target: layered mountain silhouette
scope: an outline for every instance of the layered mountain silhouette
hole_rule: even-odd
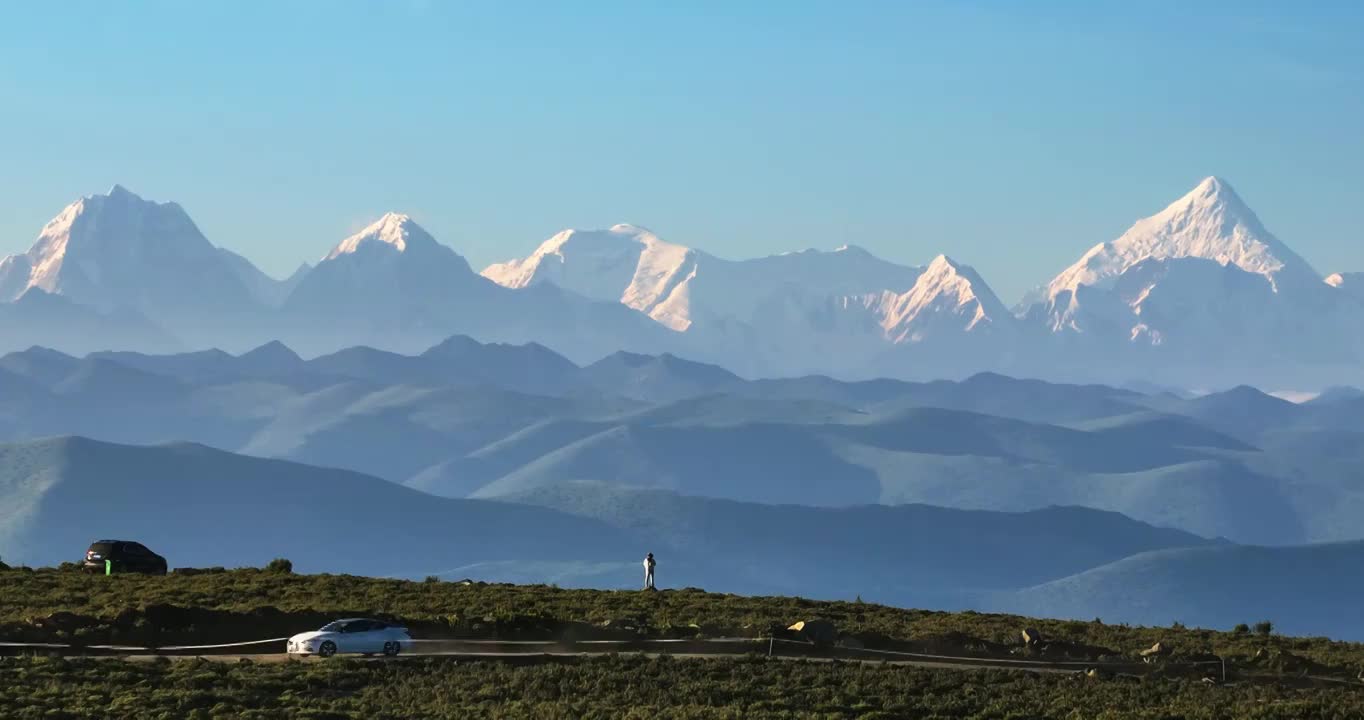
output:
[[[49,564],[80,560],[84,546],[100,537],[137,538],[166,555],[175,566],[260,565],[286,553],[302,570],[410,576],[486,563],[592,564],[617,562],[616,549],[628,544],[627,534],[600,523],[547,510],[501,503],[439,499],[356,473],[239,456],[191,444],[139,447],[108,444],[76,436],[0,446],[0,540],[7,560]]]
[[[7,561],[52,562],[70,558],[99,535],[132,535],[171,555],[173,564],[257,564],[283,554],[307,570],[627,587],[636,583],[638,553],[651,550],[667,560],[667,582],[721,590],[867,599],[918,606],[990,609],[1144,622],[1196,622],[1221,626],[1294,612],[1342,612],[1347,603],[1324,576],[1351,560],[1364,500],[1357,483],[1364,460],[1364,391],[1340,385],[1298,404],[1244,386],[1200,396],[1019,379],[985,372],[960,381],[841,381],[824,376],[755,380],[672,355],[618,354],[580,365],[541,345],[489,344],[454,335],[416,354],[357,346],[309,359],[277,341],[238,354],[217,350],[158,355],[123,351],[74,356],[39,347],[0,356],[0,553]],[[1263,588],[1291,581],[1320,591],[1310,600]],[[1364,637],[1347,612],[1331,634]]]
[[[1349,519],[1363,498],[1353,482],[1363,464],[1364,397],[1351,388],[1336,388],[1312,402],[1295,404],[1247,387],[1196,397],[1142,393],[1100,385],[1066,385],[983,373],[961,381],[837,381],[823,376],[748,381],[722,369],[666,355],[619,354],[581,366],[539,345],[485,344],[457,335],[413,356],[357,346],[307,361],[277,341],[238,355],[217,351],[159,355],[120,352],[74,357],[40,347],[0,357],[0,442],[71,434],[124,443],[196,442],[233,452],[349,469],[440,496],[496,498],[546,491],[566,482],[584,481],[757,503],[839,507],[864,504],[926,503],[956,508],[1023,511],[1055,505],[1084,505],[1209,537],[1273,544],[1356,538]]]
[[[289,557],[300,571],[361,573],[402,577],[426,576],[619,588],[635,587],[639,549],[647,548],[659,555],[666,585],[749,593],[780,593],[936,607],[1164,625],[1173,622],[1224,628],[1239,622],[1271,618],[1282,632],[1364,638],[1364,617],[1354,606],[1359,584],[1350,580],[1364,552],[1360,542],[1274,548],[1234,545],[1079,507],[1050,507],[1028,512],[967,511],[920,505],[831,508],[743,503],[585,482],[566,483],[493,501],[436,498],[360,473],[236,455],[186,443],[134,448],[74,436],[0,445],[0,549],[9,563],[49,564],[78,559],[89,542],[102,537],[135,537],[167,556],[173,566],[260,565],[275,557]]]
[[[795,506],[764,506],[587,485],[568,485],[510,503],[436,498],[358,473],[240,456],[187,444],[135,447],[66,436],[0,447],[0,547],[7,562],[52,563],[78,559],[90,541],[104,537],[135,537],[167,556],[173,566],[258,565],[286,555],[300,571],[361,573],[412,577],[424,574],[633,588],[638,555],[648,547],[663,559],[669,583],[748,592],[794,592],[849,599],[858,594],[884,601],[968,607],[995,593],[1062,579],[1141,552],[1207,544],[1202,538],[1083,508],[1053,508],[1027,513],[962,511],[922,506],[823,509]]]
[[[1246,383],[1307,389],[1364,382],[1364,300],[1353,272],[1322,276],[1267,229],[1227,181],[1211,176],[1181,198],[1112,241],[1101,242],[1010,310],[972,268],[942,254],[921,268],[888,263],[855,246],[734,261],[674,243],[636,225],[618,225],[602,231],[565,230],[544,242],[529,255],[475,271],[455,250],[441,244],[407,215],[389,213],[283,280],[268,278],[243,258],[208,242],[180,205],[147,201],[121,187],[75,201],[44,227],[29,252],[0,259],[0,349],[16,350],[39,344],[78,354],[99,350],[155,351],[219,348],[239,352],[278,339],[308,357],[358,345],[411,354],[458,333],[486,342],[539,343],[583,365],[621,351],[649,355],[668,354],[717,365],[748,378],[822,374],[848,378],[959,379],[984,370],[1061,380],[1213,387]]]

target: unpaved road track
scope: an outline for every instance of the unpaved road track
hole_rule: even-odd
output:
[[[786,655],[773,655],[771,659],[785,661],[840,662],[964,670],[1003,669],[1040,673],[1078,673],[1078,668],[1068,668],[956,663],[941,661],[823,657]],[[562,658],[577,658],[609,655],[616,651],[553,651],[549,652],[443,652],[407,653],[396,658],[375,657],[362,659],[375,662],[399,662],[416,658],[442,658],[453,662],[464,661],[493,660],[545,661]],[[328,662],[334,660],[311,657],[300,657],[281,653],[248,655],[177,655],[173,656],[155,655],[104,655],[91,657],[109,659],[120,659],[136,662],[150,662],[162,658],[181,661],[200,659],[215,662],[232,663],[244,661],[264,663],[308,662]],[[621,652],[616,654],[652,658],[667,657],[681,659],[711,659],[748,657],[748,654],[724,653]],[[359,658],[347,654],[341,658]]]
[[[1141,677],[1154,667],[1135,662],[1060,661],[1036,659],[954,656],[842,647],[817,647],[805,641],[731,638],[669,640],[504,641],[488,640],[417,640],[397,658],[374,657],[364,659],[370,662],[401,662],[412,659],[439,658],[453,662],[491,660],[525,664],[617,654],[653,658],[703,659],[765,657],[780,661],[844,662],[958,670],[1009,670],[1029,672],[1073,674],[1097,668],[1113,676]],[[301,657],[278,652],[283,639],[211,646],[186,646],[156,649],[127,647],[107,648],[36,644],[31,646],[0,642],[0,655],[55,655],[101,659],[120,659],[137,662],[201,660],[224,663],[247,662],[266,663],[334,661],[315,657]],[[1191,663],[1171,663],[1163,665],[1166,669],[1179,668],[1213,678],[1224,678],[1220,660]],[[1349,678],[1303,676],[1292,679],[1320,683],[1358,686],[1360,681]],[[1263,680],[1281,681],[1286,678],[1266,675]],[[264,652],[239,652],[249,648],[269,649]],[[363,656],[345,655],[349,659]]]
[[[674,640],[590,641],[586,642],[421,640],[397,658],[374,657],[373,661],[400,661],[406,658],[445,658],[453,661],[466,660],[543,661],[558,658],[576,658],[614,654],[692,659],[767,656],[774,659],[888,664],[902,666],[959,669],[1005,669],[1047,673],[1075,673],[1100,664],[1091,662],[942,656],[847,648],[817,648],[809,643],[784,640],[712,639],[708,640]],[[44,648],[38,653],[99,658],[117,658],[142,662],[165,658],[180,660],[197,659],[219,662],[326,662],[320,658],[293,656],[278,652],[196,652],[190,649],[157,652],[140,650],[87,652],[79,648]],[[1139,673],[1142,666],[1133,664],[1105,665],[1106,670],[1115,673]]]
[[[1077,662],[1016,661],[989,658],[927,659],[843,657],[791,654],[775,654],[767,657],[772,660],[827,663],[842,662],[963,671],[1008,670],[1042,674],[1073,674],[1094,667],[1102,668],[1115,677],[1141,678],[1143,666],[1134,663],[1125,665]],[[615,654],[655,659],[662,657],[695,660],[764,656],[760,653],[710,652],[672,652],[594,649],[589,650],[459,651],[407,652],[398,657],[343,655],[338,659],[360,659],[366,662],[402,662],[417,659],[438,658],[452,662],[490,660],[528,664],[573,658],[597,657]],[[222,663],[252,662],[273,664],[293,662],[304,663],[333,662],[337,660],[277,653],[192,655],[188,654],[107,654],[85,656],[97,659],[118,659],[134,662],[154,662],[162,658],[174,661],[201,660]],[[1358,687],[1360,682],[1346,678],[1318,676],[1303,676],[1294,679],[1324,684]],[[1204,665],[1200,668],[1210,677],[1215,677],[1220,669]],[[1282,679],[1270,675],[1260,678],[1272,681]],[[1244,680],[1229,684],[1240,685]]]

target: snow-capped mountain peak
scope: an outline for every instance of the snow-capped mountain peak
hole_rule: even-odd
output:
[[[142,309],[153,315],[182,303],[171,302],[171,288],[187,282],[213,286],[224,294],[221,300],[241,305],[248,290],[237,277],[247,272],[238,264],[260,273],[243,260],[212,245],[178,203],[148,201],[117,183],[105,194],[87,195],[68,205],[44,227],[28,252],[0,260],[0,301],[13,300],[34,287],[102,308],[124,305]]]
[[[674,331],[687,331],[698,322],[715,326],[759,322],[754,315],[769,313],[776,299],[800,295],[817,303],[889,290],[900,294],[910,288],[923,270],[882,261],[856,245],[847,245],[835,251],[807,250],[738,261],[726,260],[687,246],[665,241],[647,228],[630,224],[618,224],[604,231],[564,230],[545,241],[529,256],[489,266],[481,275],[505,287],[520,288],[545,281],[594,299],[619,302],[643,313]]]
[[[644,313],[674,330],[685,330],[690,324],[686,282],[694,276],[697,253],[690,248],[665,241],[642,226],[621,223],[604,230],[563,230],[545,241],[528,257],[491,265],[482,271],[483,276],[505,287],[520,288],[542,282],[549,282],[594,299],[620,302]]]
[[[139,248],[126,246],[137,243],[136,233],[98,231],[112,228],[114,218],[101,216],[117,214],[132,231],[141,230],[147,223],[147,215],[156,213],[183,225],[178,242],[207,246],[207,242],[178,205],[171,203],[158,203],[147,201],[119,184],[114,184],[105,195],[87,195],[70,204],[44,226],[37,239],[25,256],[31,272],[23,289],[40,288],[50,293],[60,292],[64,267],[71,274],[79,272],[87,276],[100,274],[98,263],[87,262],[83,255],[93,252],[102,252],[117,243],[125,246],[122,251],[138,252]],[[73,244],[77,247],[76,257],[68,261]],[[85,252],[79,252],[81,246],[87,247]]]
[[[497,283],[510,288],[520,288],[539,282],[552,282],[597,299],[614,300],[621,298],[621,287],[615,283],[613,270],[619,271],[639,260],[639,256],[651,249],[658,249],[671,256],[684,253],[690,249],[661,241],[653,232],[633,224],[619,223],[606,230],[588,230],[568,229],[558,232],[545,241],[529,256],[491,265],[480,274]],[[613,275],[611,284],[601,287],[594,281],[603,271]],[[578,267],[569,268],[566,263],[571,253]]]
[[[861,303],[875,314],[886,338],[894,343],[914,343],[942,333],[971,332],[1012,322],[1013,318],[999,299],[973,268],[940,254],[924,269],[911,289],[902,293],[889,291],[863,296]]]
[[[305,266],[287,281],[293,286],[280,307],[293,321],[330,329],[326,332],[339,332],[332,326],[349,318],[378,323],[407,323],[409,327],[425,327],[460,302],[472,302],[493,285],[475,274],[463,256],[439,242],[406,214],[390,212],[343,240],[310,269]]]
[[[1223,179],[1213,176],[1204,179],[1193,189],[1158,213],[1138,221],[1116,240],[1094,246],[1076,263],[1062,272],[1047,285],[1040,300],[1054,300],[1062,293],[1086,285],[1108,288],[1127,269],[1147,259],[1200,258],[1238,267],[1244,271],[1261,275],[1277,288],[1282,277],[1321,278],[1309,264],[1270,233],[1229,184]]]
[[[958,293],[963,300],[976,299],[976,291],[981,289],[988,290],[983,281],[972,267],[958,262],[944,254],[939,254],[928,264],[914,287],[935,293],[939,293],[949,289]]]
[[[410,246],[429,246],[437,244],[433,237],[404,213],[388,212],[376,221],[358,232],[344,239],[323,258],[324,261],[334,259],[340,256],[359,252],[364,248],[390,249],[399,252],[406,252]]]

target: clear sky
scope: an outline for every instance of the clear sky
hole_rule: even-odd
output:
[[[71,200],[121,183],[147,198],[180,201],[214,243],[236,249],[276,276],[321,255],[344,235],[389,209],[407,212],[477,266],[524,254],[558,229],[633,222],[666,238],[733,258],[853,242],[891,260],[923,264],[940,251],[976,267],[1007,303],[1213,173],[1228,179],[1275,233],[1323,272],[1364,269],[1364,235],[1356,221],[1364,202],[1364,3],[1358,2],[858,2],[448,2],[417,0],[382,2],[44,2],[6,2],[0,18],[0,253],[25,250],[45,222]]]

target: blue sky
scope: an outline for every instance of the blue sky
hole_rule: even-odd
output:
[[[558,229],[635,222],[673,240],[732,258],[853,242],[895,262],[924,263],[940,251],[975,266],[1008,303],[1135,219],[1158,210],[1210,173],[1229,179],[1269,228],[1323,272],[1364,269],[1364,233],[1355,222],[1364,192],[1364,3],[1350,2],[644,2],[206,2],[7,2],[0,28],[0,252],[22,251],[65,203],[118,182],[151,199],[180,201],[214,243],[234,248],[277,276],[321,255],[347,233],[389,209],[407,212],[477,266],[526,253]]]

